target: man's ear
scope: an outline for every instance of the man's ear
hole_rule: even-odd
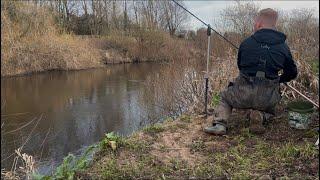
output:
[[[262,28],[263,26],[263,25],[262,21],[258,21],[257,24],[257,28],[258,30]]]

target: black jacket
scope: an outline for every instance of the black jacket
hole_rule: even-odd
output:
[[[293,79],[297,77],[297,68],[293,59],[289,48],[285,42],[286,38],[286,35],[280,32],[270,29],[261,29],[256,32],[251,36],[243,41],[240,46],[238,53],[238,60],[237,62],[240,72],[249,76],[255,76],[257,71],[261,71],[265,72],[267,78],[274,79],[278,78],[278,72],[283,69],[283,73],[280,77],[280,83],[284,82],[288,82]]]

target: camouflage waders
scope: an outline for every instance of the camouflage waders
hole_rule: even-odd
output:
[[[221,92],[221,100],[218,106],[215,110],[214,119],[213,125],[220,124],[227,127],[228,120],[233,108],[246,109],[252,109],[262,111],[274,115],[275,111],[275,106],[281,99],[280,91],[279,78],[272,80],[266,79],[263,74],[261,75],[259,70],[256,77],[249,77],[241,73],[232,84],[232,81],[225,90]]]

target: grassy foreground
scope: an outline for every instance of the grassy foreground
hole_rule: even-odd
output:
[[[318,136],[314,130],[294,130],[287,126],[286,112],[274,119],[274,123],[269,124],[265,132],[257,131],[253,128],[258,126],[254,119],[250,124],[243,123],[246,116],[244,112],[234,113],[229,134],[225,136],[213,136],[205,134],[202,130],[205,126],[210,124],[210,118],[206,120],[199,116],[182,116],[174,121],[169,119],[162,124],[156,124],[145,128],[129,137],[125,138],[111,135],[106,136],[101,142],[102,148],[95,156],[92,163],[85,169],[76,171],[73,175],[78,179],[275,179],[318,179],[319,173],[318,164],[319,166],[319,153],[314,144]],[[318,115],[314,114],[314,120],[318,119]],[[312,125],[314,128],[317,124]]]

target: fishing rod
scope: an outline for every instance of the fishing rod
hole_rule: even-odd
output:
[[[206,26],[208,27],[208,32],[210,28],[213,31],[222,38],[226,41],[236,49],[240,49],[235,44],[211,27],[210,25],[206,23],[198,17],[183,6],[180,4],[175,0],[170,0],[172,1],[180,7],[191,15],[202,23]],[[310,99],[302,93],[290,85],[287,84],[287,83],[283,83],[292,90],[296,92],[308,101],[310,102],[319,109],[319,105]],[[205,93],[207,96],[207,88],[208,82],[207,78],[208,79],[205,75],[206,83],[206,93]],[[207,76],[208,74],[208,64],[209,54],[208,52],[207,62]],[[205,110],[207,116],[207,104]],[[209,52],[209,45],[210,45],[208,41],[208,50]],[[206,96],[205,102],[207,102],[207,98]],[[211,36],[211,31],[210,34]],[[209,41],[209,38],[208,39]]]

